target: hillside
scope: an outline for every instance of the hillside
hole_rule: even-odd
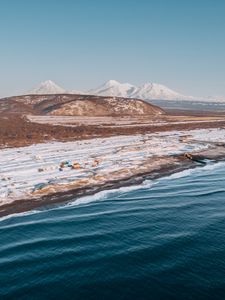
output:
[[[88,95],[81,95],[61,94],[49,95],[28,95],[5,98],[0,100],[0,113],[9,113],[32,114],[50,115],[75,116],[128,116],[147,115],[156,116],[164,113],[162,109],[158,107],[138,99],[130,99],[118,97],[104,97]]]
[[[134,134],[140,130],[136,125],[134,128],[112,127],[104,127],[100,126],[96,123],[91,126],[85,123],[79,124],[75,126],[62,126],[46,124],[40,124],[30,121],[29,115],[45,117],[71,116],[92,119],[97,116],[104,119],[111,118],[111,122],[115,123],[117,119],[127,117],[131,119],[144,118],[150,121],[160,118],[164,111],[158,107],[137,99],[132,99],[109,97],[105,97],[85,95],[75,95],[69,94],[39,95],[35,95],[31,95],[17,96],[0,99],[0,147],[11,147],[28,145],[36,143],[45,142],[51,140],[58,140],[62,141],[96,137],[99,136],[108,136],[122,134]],[[70,117],[64,117],[65,120]],[[139,121],[135,120],[136,124]]]

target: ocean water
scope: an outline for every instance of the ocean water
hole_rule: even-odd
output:
[[[95,299],[130,299],[183,299],[225,299],[225,162],[179,173],[153,182],[147,181],[140,186],[131,187],[82,198],[67,205],[0,219],[0,299]]]

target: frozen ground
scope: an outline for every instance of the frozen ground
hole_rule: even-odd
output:
[[[122,117],[87,117],[81,116],[83,117],[75,116],[52,116],[46,115],[48,116],[36,115],[28,115],[27,118],[32,122],[41,124],[62,125],[67,126],[65,125],[71,126],[86,125],[97,126],[101,125],[104,127],[110,127],[114,128],[123,126],[124,127],[136,127],[151,126],[158,127],[164,125],[174,125],[181,124],[192,123],[208,123],[217,121],[218,122],[224,122],[224,117],[183,117],[185,116],[177,117],[179,116],[173,117],[167,117],[166,119],[160,118],[157,119],[157,123],[154,118],[150,118],[145,116],[130,117],[126,116]]]
[[[64,143],[60,142],[33,145],[27,147],[6,149],[0,150],[0,204],[8,203],[15,200],[24,199],[28,200],[38,196],[79,187],[107,182],[109,180],[134,175],[136,170],[143,168],[147,162],[155,166],[161,163],[166,163],[165,157],[169,157],[175,154],[181,154],[187,152],[193,152],[202,150],[211,146],[209,142],[224,142],[225,138],[225,129],[204,129],[199,130],[176,132],[177,131],[152,134],[92,139],[90,140]],[[75,163],[80,165],[80,169],[73,169],[67,166],[60,171],[60,164],[66,161],[71,165]]]

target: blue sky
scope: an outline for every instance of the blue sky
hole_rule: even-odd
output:
[[[197,96],[214,95],[225,95],[225,0],[83,0],[0,0],[0,96],[16,94],[27,90],[47,79],[51,79],[68,89],[89,89],[97,86],[109,79],[113,79],[138,85],[146,81],[162,83],[180,92]]]

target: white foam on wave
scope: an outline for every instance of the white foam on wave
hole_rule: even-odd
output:
[[[193,173],[193,169],[186,169],[188,170],[184,170],[180,172],[175,173],[171,175],[167,176],[161,179],[164,179],[162,180],[167,179],[178,179],[184,177],[189,176]]]
[[[64,206],[64,207],[68,207],[86,204],[93,202],[100,201],[104,200],[110,197],[128,193],[132,191],[143,189],[147,189],[151,188],[153,184],[155,184],[156,183],[150,180],[146,180],[141,183],[142,184],[137,185],[133,185],[124,187],[122,187],[115,189],[108,190],[104,190],[92,195],[82,197],[70,202],[65,205]]]
[[[223,161],[220,162],[212,163],[207,164],[204,168],[203,166],[204,170],[212,170],[220,168],[225,167],[225,162]],[[197,169],[200,170],[200,168]]]
[[[193,169],[187,169],[180,172],[175,173],[171,175],[161,178],[161,180],[175,179],[179,179],[180,178],[189,176],[195,173],[201,174],[203,170],[204,171],[209,171],[217,169],[223,167],[225,167],[225,162],[218,162],[214,163],[210,163],[205,165],[206,166],[200,167],[200,166]]]
[[[44,211],[38,210],[33,210],[29,211],[18,213],[11,214],[6,216],[0,217],[0,223],[8,219],[19,217],[22,217],[31,215],[43,212]]]

